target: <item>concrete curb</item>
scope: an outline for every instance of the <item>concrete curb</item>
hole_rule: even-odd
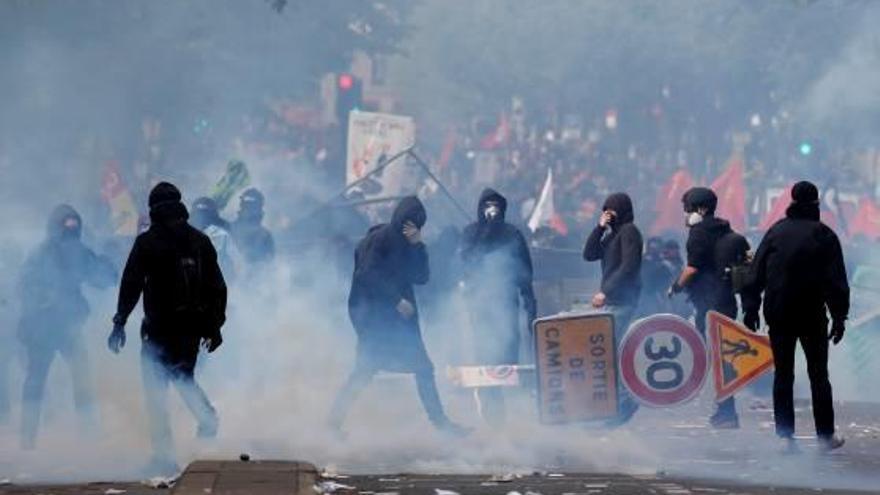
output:
[[[184,471],[171,493],[175,495],[283,495],[314,495],[314,487],[318,478],[317,468],[309,463],[293,461],[218,461],[200,460],[192,463]]]

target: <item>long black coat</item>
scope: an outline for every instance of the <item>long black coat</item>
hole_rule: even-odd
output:
[[[166,364],[190,367],[195,364],[200,339],[216,336],[224,322],[227,299],[226,285],[217,260],[217,254],[209,238],[186,222],[187,214],[182,204],[176,203],[161,209],[151,210],[152,223],[149,230],[138,236],[128,258],[121,280],[117,311],[114,321],[124,324],[143,293],[145,318],[141,328],[142,339],[161,351]]]
[[[89,305],[82,292],[82,286],[86,284],[99,288],[106,288],[114,284],[117,277],[117,271],[108,259],[97,255],[80,241],[81,227],[65,235],[63,223],[68,219],[73,219],[81,226],[81,218],[73,208],[67,205],[60,205],[53,210],[48,221],[47,238],[25,261],[18,284],[21,303],[21,317],[18,327],[18,336],[25,345],[42,345],[53,347],[66,345],[78,335],[78,331],[89,315]]]
[[[805,324],[810,328],[823,327],[827,322],[826,310],[834,320],[845,321],[848,315],[850,303],[850,293],[842,251],[838,237],[831,229],[819,221],[819,207],[799,208],[793,205],[787,212],[787,218],[779,221],[770,229],[760,243],[752,266],[750,283],[743,292],[743,304],[745,312],[757,312],[761,304],[761,292],[764,294],[764,316],[771,329],[782,327],[797,330]]]
[[[413,286],[427,283],[429,276],[428,256],[424,244],[410,244],[402,233],[404,223],[411,221],[421,228],[426,220],[426,212],[421,202],[414,195],[401,200],[394,212],[391,222],[373,227],[359,243],[355,252],[355,265],[348,303],[351,322],[358,336],[357,359],[361,368],[399,372],[415,372],[434,368],[425,349],[420,330],[418,311],[409,319],[403,317],[395,308],[403,298],[417,307]]]
[[[484,189],[478,203],[478,221],[467,226],[463,232],[460,250],[462,269],[474,338],[474,357],[479,364],[517,364],[519,356],[520,330],[520,298],[530,324],[536,316],[536,303],[533,287],[533,266],[527,243],[518,229],[504,220],[508,201],[493,189]],[[488,201],[498,202],[501,210],[499,220],[489,223],[482,213]]]

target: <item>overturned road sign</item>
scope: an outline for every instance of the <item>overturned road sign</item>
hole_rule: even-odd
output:
[[[769,337],[755,334],[736,321],[715,311],[710,311],[707,315],[707,327],[711,342],[712,367],[716,393],[716,401],[722,401],[753,382],[772,368],[774,363]]]
[[[483,366],[463,366],[447,368],[447,376],[454,385],[465,388],[504,387],[514,387],[522,385],[525,377],[534,373],[535,367],[531,365],[485,365]]]
[[[539,411],[541,422],[547,424],[560,424],[582,421],[609,419],[618,415],[616,352],[613,317],[605,312],[596,314],[560,315],[540,319],[535,322],[536,356]]]
[[[708,363],[706,347],[701,335],[691,323],[678,316],[670,314],[657,314],[639,320],[631,325],[621,344],[620,370],[623,382],[632,394],[641,404],[652,407],[670,407],[686,403],[696,397],[702,387],[708,372]]]

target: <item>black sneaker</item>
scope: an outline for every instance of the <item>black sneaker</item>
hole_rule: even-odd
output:
[[[845,439],[835,434],[829,437],[820,438],[818,444],[821,451],[826,453],[841,448],[845,443]]]

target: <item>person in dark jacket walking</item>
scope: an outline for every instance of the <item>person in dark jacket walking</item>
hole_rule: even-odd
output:
[[[745,238],[733,231],[728,221],[715,216],[717,205],[717,196],[712,190],[704,187],[694,187],[686,192],[682,199],[689,232],[686,246],[687,264],[669,290],[670,295],[686,290],[695,309],[695,324],[702,335],[706,338],[706,315],[711,309],[736,320],[738,313],[738,305],[728,270],[731,260],[743,262],[750,248]],[[734,398],[730,397],[717,405],[717,409],[710,419],[712,427],[723,429],[739,429],[739,421]]]
[[[56,353],[61,355],[68,363],[72,376],[75,408],[88,428],[94,420],[94,393],[89,372],[88,355],[82,329],[90,311],[88,303],[82,292],[82,286],[87,284],[99,288],[107,288],[113,285],[117,277],[117,270],[108,259],[97,255],[81,241],[82,221],[80,216],[70,205],[59,205],[52,211],[48,223],[47,239],[25,260],[19,281],[21,312],[18,328],[18,338],[25,347],[27,358],[26,376],[23,387],[22,402],[21,444],[24,449],[35,448],[47,378]]]
[[[775,366],[773,391],[776,434],[787,442],[787,448],[794,449],[795,419],[793,401],[795,351],[798,340],[804,350],[811,387],[815,428],[822,448],[828,450],[839,448],[844,442],[835,432],[832,390],[828,375],[829,337],[836,345],[843,338],[850,305],[850,294],[841,246],[837,235],[820,221],[819,190],[810,182],[798,182],[792,189],[792,202],[784,218],[771,227],[759,246],[752,267],[750,281],[743,293],[746,326],[757,332],[760,325],[759,312],[762,291],[765,321],[768,325]],[[831,328],[829,336],[827,313],[831,316]]]
[[[217,254],[208,237],[187,223],[188,213],[175,186],[163,182],[154,187],[149,196],[151,227],[136,238],[123,272],[113,330],[108,340],[110,350],[117,354],[124,346],[126,340],[124,325],[143,293],[144,319],[141,326],[141,363],[154,457],[148,469],[154,474],[174,474],[178,470],[173,455],[172,439],[166,403],[168,385],[173,384],[198,422],[198,437],[210,438],[216,435],[218,424],[217,414],[204,392],[195,381],[194,370],[201,345],[213,353],[222,343],[221,328],[225,321],[227,290],[217,259]]]
[[[507,202],[502,195],[491,189],[484,189],[478,201],[478,220],[465,228],[461,241],[460,254],[466,299],[468,303],[472,329],[474,358],[477,365],[518,365],[521,336],[520,311],[521,298],[529,327],[536,317],[536,302],[532,282],[533,272],[532,261],[526,241],[518,229],[505,221]],[[483,417],[492,423],[499,424],[504,422],[505,416],[502,389],[495,387],[477,389]]]
[[[240,204],[238,214],[231,230],[238,249],[247,263],[251,265],[260,265],[270,262],[274,259],[275,249],[273,236],[263,224],[265,197],[257,188],[250,188],[243,192],[240,198]]]
[[[428,254],[421,239],[421,229],[427,221],[426,211],[417,197],[409,196],[402,199],[395,209],[390,223],[373,226],[355,249],[355,266],[348,303],[349,315],[357,336],[357,349],[355,366],[347,381],[336,397],[330,415],[330,427],[339,430],[352,403],[379,371],[415,374],[419,396],[430,421],[440,430],[456,434],[464,434],[464,429],[449,420],[443,409],[436,386],[433,366],[423,342],[419,325],[419,316],[413,286],[425,284],[429,278]]]
[[[634,215],[632,201],[626,193],[619,192],[609,195],[603,204],[602,211],[598,224],[587,238],[583,253],[584,259],[588,261],[601,261],[602,275],[600,291],[593,296],[591,304],[594,308],[610,312],[614,316],[615,340],[618,345],[622,342],[634,313],[639,299],[641,287],[640,275],[643,244],[642,235],[634,223]],[[635,402],[623,387],[619,387],[620,415],[618,422],[627,422],[638,408]]]

